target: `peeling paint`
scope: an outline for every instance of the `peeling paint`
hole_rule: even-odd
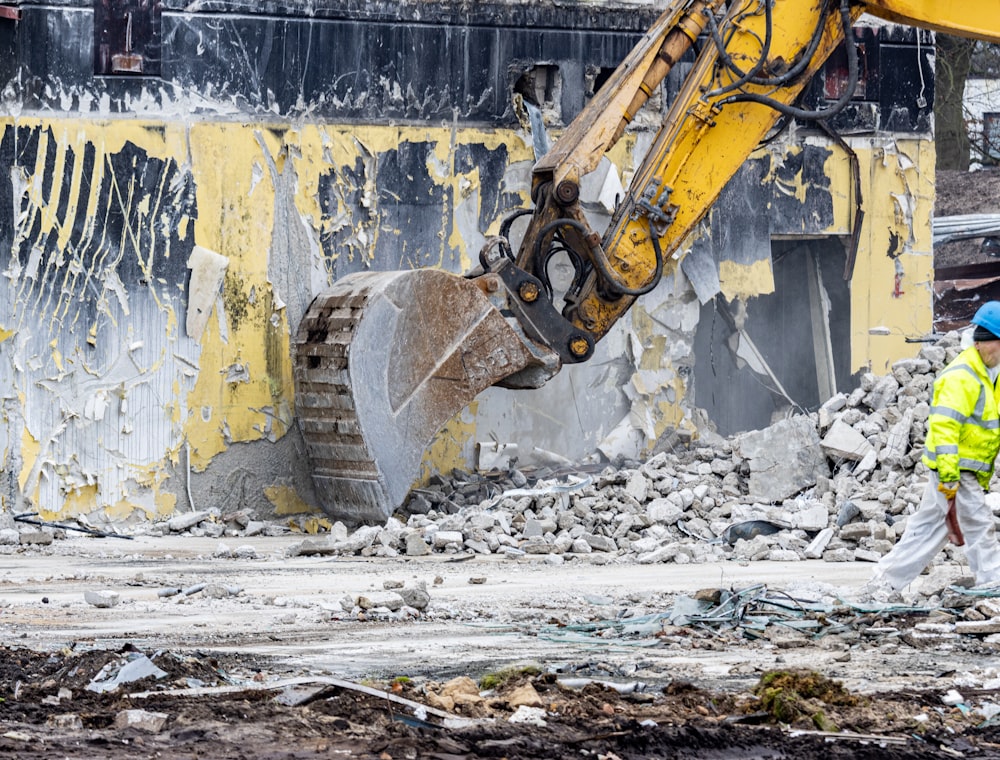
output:
[[[892,141],[885,139],[865,145],[859,139],[854,146],[863,164],[871,168],[863,177],[867,211],[860,250],[871,252],[858,257],[851,291],[852,305],[852,366],[883,374],[897,358],[914,355],[913,345],[906,343],[906,337],[919,338],[932,331],[931,291],[933,282],[933,267],[931,221],[933,214],[934,180],[934,146],[931,140],[903,139]],[[886,326],[889,335],[869,335],[869,327]],[[891,197],[891,204],[877,201]],[[891,251],[896,254],[893,258],[885,254]]]
[[[273,504],[277,515],[290,515],[316,513],[317,509],[305,502],[293,487],[284,485],[273,485],[264,488],[264,494],[270,503]]]
[[[41,446],[38,440],[34,438],[28,430],[24,429],[20,446],[21,461],[25,464],[20,472],[18,480],[20,489],[24,492],[28,482],[29,477],[34,468],[35,463],[39,461],[41,450]]]
[[[719,276],[721,291],[729,300],[741,299],[774,292],[774,282],[770,259],[756,262],[747,266],[728,261],[719,261]]]
[[[191,271],[188,289],[186,329],[187,335],[195,340],[199,340],[208,322],[211,310],[216,301],[217,295],[223,283],[228,261],[225,257],[195,244],[192,250],[187,266]]]
[[[71,517],[91,512],[98,495],[98,486],[94,484],[87,484],[72,489],[67,492],[61,509],[57,512],[51,513],[44,509],[39,510],[40,517],[46,520],[55,519],[59,517]]]

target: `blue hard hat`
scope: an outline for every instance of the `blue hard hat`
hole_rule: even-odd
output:
[[[984,328],[994,335],[1000,335],[1000,301],[990,301],[983,304],[977,311],[971,321],[974,324]]]

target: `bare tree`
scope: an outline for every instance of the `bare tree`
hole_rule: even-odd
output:
[[[935,79],[935,120],[937,165],[939,169],[968,170],[971,160],[987,163],[997,163],[989,154],[1000,152],[1000,145],[987,146],[983,137],[983,125],[979,115],[966,107],[965,98],[966,83],[969,78],[1000,79],[1000,45],[938,33],[937,37]],[[977,138],[970,141],[970,134]]]
[[[976,41],[938,33],[936,40],[935,93],[934,115],[935,121],[936,165],[938,169],[968,170],[970,162],[970,145],[964,109],[964,89],[970,72],[973,52]]]

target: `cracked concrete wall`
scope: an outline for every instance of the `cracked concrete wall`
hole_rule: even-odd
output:
[[[193,13],[164,9],[163,80],[98,78],[92,76],[88,7],[25,8],[20,26],[0,25],[0,35],[18,54],[3,63],[5,116],[0,117],[0,450],[5,510],[36,509],[46,518],[87,515],[96,520],[145,520],[195,506],[292,514],[315,504],[295,417],[289,337],[314,295],[349,271],[433,266],[465,272],[507,211],[527,206],[533,142],[509,111],[509,78],[534,63],[552,63],[577,72],[616,65],[645,24],[636,9],[606,15],[518,5],[507,13],[558,15],[567,31],[544,35],[503,14],[476,28],[445,15],[417,29],[398,4],[370,4],[363,9],[329,4],[309,18]],[[694,434],[704,422],[691,394],[701,284],[677,268],[608,335],[589,364],[568,368],[539,392],[490,389],[449,424],[427,454],[425,474],[474,465],[478,442],[516,444],[520,464],[646,453],[672,429]],[[901,336],[930,323],[929,295],[922,292],[929,270],[929,221],[924,225],[933,161],[925,136],[906,144],[857,138],[869,207],[852,316],[852,364],[878,366],[913,351],[900,338],[872,340],[867,325],[888,324]],[[823,144],[803,162],[801,140],[772,148],[775,185],[794,199],[828,178],[829,218],[813,214],[815,203],[793,221],[801,234],[845,235],[850,227],[850,178],[842,158]],[[772,288],[769,255],[715,242],[708,224],[708,266],[727,297],[751,298]],[[611,156],[626,180],[650,137],[642,131],[629,135]],[[429,81],[393,68],[398,52],[410,50],[431,74]],[[455,77],[462,56],[489,47],[467,78]],[[562,85],[565,115],[582,103],[583,88]],[[888,278],[904,314],[881,298]],[[358,37],[360,13],[380,43]]]

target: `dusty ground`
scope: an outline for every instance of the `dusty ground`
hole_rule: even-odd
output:
[[[985,213],[1000,213],[1000,168],[986,168],[975,172],[948,170],[937,170],[935,178],[936,202],[935,200],[935,216],[942,216]]]
[[[954,602],[875,610],[836,601],[839,590],[857,588],[872,570],[864,564],[811,562],[692,565],[597,565],[575,558],[560,566],[480,557],[368,560],[356,558],[285,557],[296,537],[239,539],[254,548],[255,558],[215,558],[217,539],[176,538],[72,539],[29,551],[9,548],[0,558],[0,756],[48,758],[295,758],[318,757],[403,758],[878,758],[1000,757],[1000,734],[991,721],[998,680],[994,647],[982,637],[932,634],[935,625],[955,615]],[[432,602],[421,614],[347,613],[339,601],[346,595],[378,591],[389,581],[426,581]],[[704,588],[747,602],[723,622],[691,624],[666,615]],[[118,592],[122,601],[109,609],[88,604],[83,594],[106,589]],[[206,584],[231,592],[221,598],[160,592]],[[129,681],[122,667],[156,668],[156,675]],[[955,707],[942,702],[951,689],[962,693]]]

